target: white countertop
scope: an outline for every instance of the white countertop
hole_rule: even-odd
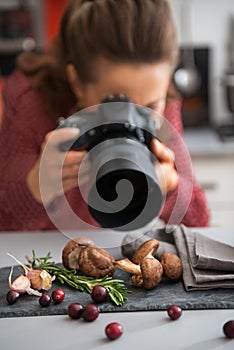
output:
[[[234,310],[230,309],[224,310],[209,310],[183,311],[181,318],[175,321],[170,320],[165,311],[129,312],[105,313],[100,314],[99,318],[93,322],[87,323],[80,320],[71,320],[67,315],[59,316],[48,316],[9,318],[0,318],[0,350],[29,350],[53,349],[58,350],[77,349],[88,350],[99,349],[140,350],[144,348],[166,350],[183,350],[234,349],[234,340],[226,339],[222,332],[222,325],[227,321],[234,318]],[[61,261],[61,251],[69,238],[59,233],[52,232],[24,233],[1,233],[0,234],[0,267],[12,265],[12,260],[5,253],[10,252],[18,258],[24,261],[24,255],[31,255],[31,250],[35,249],[38,256],[43,255],[50,251],[55,261]],[[234,245],[234,229],[207,228],[197,230],[214,238]],[[104,329],[107,324],[114,321],[121,323],[124,329],[122,337],[114,341],[107,340],[104,333]],[[102,234],[97,235],[94,243],[116,247],[118,255],[117,245],[122,241],[122,234],[110,232],[107,244],[103,244],[106,239]],[[84,232],[76,232],[76,236],[84,235]],[[114,240],[111,245],[111,236]]]
[[[191,129],[184,129],[184,139],[187,147],[191,156],[234,156],[234,140],[226,141],[221,141],[221,140],[217,132],[211,128]]]

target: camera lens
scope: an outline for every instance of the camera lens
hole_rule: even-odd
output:
[[[88,198],[88,206],[91,214],[94,218],[102,227],[115,229],[124,231],[127,230],[134,230],[144,226],[156,217],[161,207],[162,201],[162,195],[155,173],[151,158],[151,153],[145,146],[134,140],[124,139],[115,139],[111,140],[107,140],[95,147],[92,151],[91,157],[93,170],[91,172],[92,174],[97,173],[93,179]]]
[[[91,163],[90,180],[87,202],[89,210],[92,216],[102,227],[125,231],[138,229],[146,225],[158,215],[162,205],[163,198],[154,169],[155,158],[149,150],[152,138],[156,137],[154,120],[151,115],[152,111],[148,108],[133,104],[123,95],[110,95],[100,105],[78,112],[64,121],[60,127],[78,127],[80,131],[79,137],[72,144],[60,145],[62,151],[69,149],[87,149]]]

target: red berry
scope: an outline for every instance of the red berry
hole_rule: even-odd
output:
[[[98,307],[96,305],[92,304],[88,304],[88,305],[84,307],[82,314],[83,319],[86,321],[90,322],[95,320],[99,316],[99,312],[100,312]]]
[[[182,310],[180,306],[176,305],[172,305],[168,307],[167,312],[169,316],[172,320],[175,320],[179,318],[182,314]]]
[[[110,340],[114,340],[118,338],[122,335],[123,331],[123,330],[122,326],[118,323],[116,322],[112,322],[105,327],[105,331],[106,335]]]
[[[60,288],[56,288],[52,293],[52,298],[54,302],[55,303],[57,304],[62,302],[64,300],[65,296],[65,292]]]
[[[8,303],[9,304],[13,304],[17,301],[20,296],[20,293],[14,290],[10,290],[10,292],[9,290],[6,296],[6,299]]]
[[[51,297],[50,295],[45,293],[44,295],[43,293],[39,299],[39,303],[42,307],[46,307],[50,305],[51,301]]]
[[[229,338],[234,338],[234,320],[229,320],[231,321],[227,321],[224,325],[223,327],[223,331],[226,337]]]
[[[100,285],[95,285],[97,286],[94,286],[91,292],[91,297],[93,300],[94,301],[98,303],[103,302],[107,300],[109,294],[106,288]]]
[[[81,304],[77,303],[70,303],[72,304],[68,305],[67,311],[69,316],[73,319],[79,319],[81,317],[83,310],[83,306]]]

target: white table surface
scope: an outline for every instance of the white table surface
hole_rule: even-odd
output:
[[[165,311],[127,312],[108,313],[100,314],[99,318],[93,322],[88,323],[81,320],[71,320],[67,315],[59,316],[4,318],[0,318],[0,350],[7,350],[42,350],[53,349],[57,350],[74,349],[116,349],[120,350],[145,349],[188,350],[234,349],[234,339],[230,340],[224,337],[222,327],[225,322],[234,318],[234,309],[226,310],[184,310],[181,318],[175,321],[170,320]],[[12,259],[5,254],[9,252],[21,260],[25,261],[24,255],[31,255],[31,250],[35,249],[38,256],[45,255],[49,250],[55,261],[61,261],[61,250],[69,239],[62,234],[53,232],[9,233],[1,233],[0,234],[0,267],[12,265]],[[102,246],[116,247],[116,257],[119,257],[120,251],[118,244],[122,239],[122,234],[112,232],[106,235],[101,232],[99,234],[95,233],[94,242]],[[204,229],[200,228],[199,231],[221,241],[234,244],[234,229],[226,229],[214,228]],[[107,324],[114,321],[121,323],[124,329],[123,336],[114,341],[109,341],[104,334],[104,329]],[[84,232],[77,232],[76,236],[84,235]]]

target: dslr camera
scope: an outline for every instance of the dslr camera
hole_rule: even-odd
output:
[[[59,128],[74,127],[80,130],[79,137],[72,142],[63,143],[59,145],[60,151],[77,150],[87,149],[91,164],[90,180],[87,201],[88,208],[93,218],[104,228],[109,228],[122,231],[129,231],[141,228],[147,224],[157,216],[162,206],[163,197],[154,168],[156,158],[150,150],[151,140],[156,137],[155,123],[151,116],[152,111],[148,108],[137,105],[131,102],[123,95],[114,96],[110,94],[100,105],[85,109],[59,122]]]

